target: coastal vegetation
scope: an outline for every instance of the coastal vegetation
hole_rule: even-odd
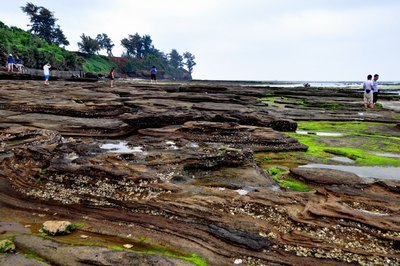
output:
[[[112,67],[116,67],[117,72],[124,76],[139,77],[144,77],[148,75],[148,71],[152,65],[157,67],[161,78],[178,79],[191,79],[191,75],[196,64],[194,55],[187,51],[181,55],[176,49],[172,49],[168,54],[157,49],[154,45],[150,35],[131,34],[121,40],[121,45],[125,50],[120,57],[113,57],[113,51],[114,43],[106,33],[100,33],[94,38],[82,33],[80,42],[78,42],[79,52],[71,52],[64,49],[69,43],[60,26],[55,24],[57,20],[54,16],[54,13],[44,7],[38,6],[28,3],[20,9],[30,17],[30,28],[28,32],[16,27],[9,27],[0,21],[0,58],[4,63],[10,53],[15,57],[22,59],[25,67],[40,69],[48,62],[52,65],[52,69],[82,71],[107,75]],[[103,56],[98,53],[103,50],[108,56]]]

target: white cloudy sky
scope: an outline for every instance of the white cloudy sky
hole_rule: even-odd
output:
[[[399,52],[400,42],[400,1],[396,0],[157,0],[147,1],[139,0],[30,0],[33,4],[45,7],[53,12],[71,45],[67,49],[76,50],[81,33],[94,37],[100,33],[107,33],[115,44],[114,54],[121,54],[120,40],[137,32],[141,35],[148,34],[152,37],[154,46],[162,51],[167,52],[174,48],[181,53],[188,51],[195,55],[197,64],[194,69],[193,78],[200,79],[264,80],[363,80],[367,74],[379,73],[382,80],[400,80],[399,74],[400,64]],[[0,12],[0,20],[6,24],[28,29],[29,18],[19,9],[29,1],[13,0],[7,1],[3,0]]]

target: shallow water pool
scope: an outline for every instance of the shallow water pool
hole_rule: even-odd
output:
[[[363,178],[370,178],[387,179],[391,179],[400,180],[400,167],[393,167],[371,166],[358,166],[338,165],[316,164],[309,164],[299,167],[314,168],[319,168],[339,170],[347,172],[353,173]]]

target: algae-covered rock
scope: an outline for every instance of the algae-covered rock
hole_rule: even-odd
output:
[[[71,233],[74,229],[75,227],[71,222],[67,221],[47,221],[43,223],[43,227],[41,229],[42,232],[49,235],[63,235]]]
[[[0,253],[9,253],[14,251],[15,250],[15,246],[13,242],[11,240],[7,239],[3,240],[1,240],[0,243]]]

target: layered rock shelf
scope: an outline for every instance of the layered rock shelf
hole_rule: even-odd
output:
[[[364,110],[361,91],[349,89],[296,88],[292,89],[222,84],[168,83],[160,84],[121,82],[111,89],[104,82],[88,83],[56,81],[47,86],[38,81],[2,81],[0,86],[0,221],[15,221],[23,224],[40,223],[46,220],[67,219],[84,224],[82,231],[133,242],[145,236],[149,245],[165,246],[182,254],[196,254],[205,265],[400,265],[400,182],[393,180],[365,180],[355,175],[336,170],[295,168],[290,169],[292,176],[308,184],[312,189],[308,192],[297,192],[279,188],[268,172],[261,168],[254,158],[254,153],[306,151],[308,147],[284,133],[297,131],[297,120],[360,121],[399,123],[400,113],[396,108]],[[84,251],[67,243],[51,242],[34,236],[22,235],[14,239],[18,250],[34,249],[26,243],[42,243],[53,246],[56,252],[49,254],[39,248],[35,250],[50,264],[77,265],[86,259],[95,265],[128,265],[129,258],[136,258],[146,265],[192,265],[190,261],[158,255],[135,254],[124,251],[110,251],[103,247],[89,247]],[[397,105],[400,96],[393,93],[382,94],[382,100]],[[17,255],[0,256],[0,262],[13,261]],[[68,252],[75,254],[66,261],[61,261]],[[94,259],[96,251],[100,255],[98,260]]]

